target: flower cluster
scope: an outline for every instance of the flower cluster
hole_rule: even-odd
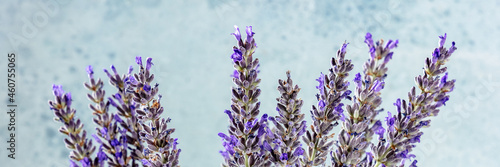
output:
[[[383,110],[378,107],[382,104],[381,91],[384,87],[388,69],[387,64],[392,58],[393,54],[392,50],[397,47],[399,40],[390,40],[386,43],[382,40],[374,42],[370,33],[366,33],[365,40],[369,50],[369,59],[364,65],[363,73],[357,73],[353,81],[355,87],[353,96],[348,88],[350,84],[346,79],[353,67],[351,60],[345,59],[347,43],[343,44],[332,59],[328,76],[321,73],[316,87],[319,92],[316,96],[318,101],[317,105],[313,105],[310,112],[312,120],[309,128],[300,109],[304,101],[297,97],[300,89],[292,80],[288,71],[286,80],[279,80],[278,90],[282,96],[277,99],[277,116],[270,116],[263,114],[259,121],[258,117],[260,102],[256,101],[260,91],[257,86],[260,81],[257,77],[259,64],[257,59],[252,59],[256,47],[252,27],[246,27],[247,39],[242,41],[238,26],[235,26],[236,32],[232,34],[237,38],[238,46],[233,47],[234,52],[231,56],[235,70],[232,75],[235,86],[231,89],[233,94],[231,109],[224,112],[229,115],[229,134],[219,133],[223,142],[224,150],[220,151],[225,160],[222,166],[324,166],[329,152],[332,160],[331,166],[361,166],[365,167],[382,166],[405,166],[405,161],[415,158],[411,151],[419,141],[423,133],[421,128],[430,126],[430,116],[436,116],[439,111],[438,107],[444,106],[449,99],[449,93],[453,90],[455,80],[448,80],[448,74],[443,66],[456,49],[454,41],[450,49],[444,47],[446,35],[440,37],[439,47],[434,50],[432,57],[425,60],[424,75],[416,77],[417,86],[421,91],[419,95],[414,86],[409,94],[408,102],[397,98],[395,105],[398,113],[394,115],[388,112],[389,116],[385,118],[386,128],[384,128],[383,121],[376,118]],[[334,134],[330,131],[340,123],[342,126],[337,140],[333,140]],[[378,135],[378,144],[372,143],[373,135]],[[343,99],[353,102],[349,105],[344,105]],[[416,166],[417,161],[413,160],[409,166]]]
[[[447,67],[442,67],[456,49],[454,41],[448,50],[444,46],[446,35],[440,37],[439,47],[435,49],[431,57],[426,59],[424,67],[424,75],[420,75],[415,78],[416,85],[420,91],[418,94],[414,86],[408,94],[408,101],[399,99],[394,103],[397,109],[397,113],[393,115],[389,112],[386,118],[387,130],[386,138],[379,140],[378,145],[372,145],[373,154],[371,152],[367,163],[371,164],[387,166],[393,166],[403,164],[407,160],[411,158],[415,158],[415,155],[410,154],[416,144],[420,142],[420,138],[423,134],[420,128],[429,127],[431,122],[430,117],[437,116],[439,112],[438,108],[444,106],[449,99],[449,93],[454,90],[455,80],[448,80]],[[413,160],[412,166],[416,166],[417,160]]]
[[[390,39],[384,47],[384,40],[379,41],[374,44],[371,33],[367,33],[365,37],[365,42],[369,49],[370,57],[364,65],[363,78],[360,73],[357,73],[353,81],[356,87],[354,93],[353,104],[345,107],[348,115],[343,122],[342,128],[339,134],[338,139],[339,143],[335,152],[332,152],[333,162],[334,166],[342,166],[346,165],[350,166],[355,165],[360,163],[362,156],[364,156],[365,151],[371,141],[372,136],[376,133],[380,133],[383,129],[381,121],[374,119],[382,109],[377,110],[382,101],[380,96],[385,84],[384,79],[387,75],[387,69],[386,65],[392,57],[393,53],[390,49],[397,48],[398,40],[392,41]]]
[[[265,114],[259,119],[258,119],[260,103],[258,97],[261,91],[258,87],[260,80],[258,77],[259,60],[253,58],[253,54],[256,47],[255,41],[253,38],[252,26],[246,28],[247,38],[243,41],[238,26],[233,34],[238,42],[238,47],[233,47],[234,52],[231,56],[234,66],[233,81],[236,86],[232,88],[231,110],[225,111],[229,118],[229,124],[228,134],[220,133],[219,134],[223,141],[224,150],[219,152],[223,155],[225,161],[224,166],[266,166],[270,163],[265,160],[266,154],[263,147],[265,130],[267,125],[267,115]]]
[[[90,81],[83,84],[91,92],[86,95],[92,103],[89,106],[95,116],[93,120],[97,126],[96,133],[92,135],[94,140],[99,144],[99,150],[97,154],[93,155],[95,148],[92,144],[92,139],[87,137],[80,120],[74,118],[76,110],[71,107],[71,95],[63,91],[61,86],[54,85],[53,90],[56,97],[55,101],[48,101],[56,116],[56,120],[65,123],[60,131],[70,137],[65,140],[68,148],[74,150],[70,157],[71,166],[80,166],[72,160],[79,161],[82,167],[106,166],[138,166],[164,166],[171,167],[178,166],[178,157],[181,150],[177,148],[177,140],[169,136],[175,131],[166,127],[171,118],[164,119],[160,117],[163,112],[163,108],[160,103],[161,95],[158,95],[158,84],[152,85],[154,76],[150,71],[152,64],[152,58],[147,58],[145,68],[140,57],[136,57],[136,62],[140,68],[139,73],[133,73],[132,66],[128,69],[128,73],[120,75],[114,66],[110,66],[112,73],[105,68],[104,71],[110,79],[109,83],[116,88],[117,92],[106,98],[103,81],[99,78],[94,78],[94,71],[92,66],[88,66],[86,70]],[[110,106],[116,109],[115,113],[110,112]]]

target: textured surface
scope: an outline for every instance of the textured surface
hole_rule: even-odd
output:
[[[164,95],[163,104],[166,108],[164,115],[173,118],[169,126],[177,128],[173,136],[179,138],[179,146],[182,150],[180,157],[180,166],[220,166],[222,159],[218,152],[222,147],[218,132],[226,131],[227,121],[224,109],[229,109],[232,66],[230,57],[235,40],[231,34],[235,24],[241,27],[253,25],[258,48],[255,54],[261,61],[261,111],[275,116],[275,98],[280,95],[276,89],[278,78],[285,78],[285,71],[290,69],[293,80],[303,88],[299,95],[304,101],[303,111],[308,114],[311,105],[315,103],[316,79],[320,72],[326,73],[331,58],[344,41],[350,42],[347,52],[347,58],[353,59],[354,72],[360,71],[362,63],[368,58],[367,49],[363,42],[365,33],[369,31],[374,35],[374,39],[399,39],[400,43],[389,66],[387,84],[382,93],[384,101],[382,105],[386,110],[393,111],[396,98],[406,98],[416,75],[420,74],[424,59],[429,56],[438,43],[438,36],[448,32],[448,47],[451,41],[456,41],[458,49],[448,63],[449,77],[457,79],[455,91],[439,116],[432,121],[431,128],[425,129],[422,142],[415,148],[419,166],[496,166],[500,147],[500,135],[498,107],[493,106],[500,100],[500,79],[498,75],[500,23],[495,19],[500,17],[499,3],[495,1],[466,2],[462,1],[430,1],[406,2],[395,0],[373,2],[355,1],[330,2],[314,1],[267,1],[237,2],[223,0],[203,1],[171,1],[149,0],[143,2],[128,0],[121,3],[93,0],[88,3],[60,0],[55,12],[46,11],[37,1],[5,1],[0,8],[0,54],[15,51],[18,55],[18,112],[16,116],[17,133],[16,160],[9,160],[6,154],[7,116],[2,108],[0,119],[0,160],[3,166],[68,166],[68,150],[64,148],[63,136],[56,131],[60,125],[52,120],[53,114],[49,109],[47,101],[53,98],[51,88],[52,83],[61,84],[66,91],[72,92],[78,117],[86,123],[85,128],[90,132],[94,131],[85,90],[82,84],[86,79],[85,66],[92,64],[98,77],[105,77],[104,73],[98,69],[108,68],[112,63],[123,73],[133,64],[135,56],[153,57],[155,65],[152,69],[160,86],[160,93]],[[2,82],[0,92],[2,99],[1,107],[5,109],[6,97],[6,83]],[[36,32],[23,33],[23,25],[36,22]],[[13,33],[25,39],[16,45],[9,40]],[[1,57],[2,69],[6,68],[6,57]],[[6,73],[2,70],[0,78],[6,78]],[[111,92],[111,86],[106,85]]]

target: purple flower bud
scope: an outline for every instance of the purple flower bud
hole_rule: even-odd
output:
[[[86,71],[91,77],[94,73],[93,68],[90,64],[86,69]]]
[[[151,90],[151,86],[147,84],[146,83],[143,87],[143,89],[146,91],[144,92],[149,92]]]
[[[234,52],[231,56],[231,60],[232,58],[234,62],[241,61],[242,59],[242,52],[238,49],[236,47],[234,48],[233,49]]]
[[[457,48],[455,47],[455,43],[453,40],[452,45],[449,49],[448,52],[448,54],[452,54]]]
[[[397,40],[395,41],[389,40],[387,44],[386,45],[385,49],[390,49],[388,50],[396,48],[398,43],[400,42]]]
[[[141,66],[142,66],[142,57],[138,56],[136,58],[136,63]]]
[[[287,153],[283,153],[280,157],[280,160],[283,161],[287,161],[288,160],[288,156]]]
[[[439,46],[440,48],[443,47],[446,40],[446,38],[447,34],[445,32],[444,36],[439,36],[440,40],[439,42]]]
[[[97,154],[97,156],[99,164],[101,164],[101,166],[103,166],[103,162],[107,159],[107,156],[103,150],[103,146],[101,145]]]
[[[236,70],[234,70],[232,75],[229,76],[236,78],[237,79],[239,79],[239,72]]]
[[[349,43],[345,43],[342,45],[341,52],[341,53],[345,53],[346,52],[346,48]]]
[[[446,74],[441,78],[440,82],[439,87],[441,87],[441,88],[446,84],[448,76],[448,73],[444,73]]]
[[[114,73],[115,74],[117,74],[118,73],[114,65],[110,65],[112,66],[110,67]]]
[[[318,108],[319,106],[320,110],[324,110],[324,109],[326,105],[324,101],[323,100],[319,100],[318,104]]]
[[[388,112],[388,117],[386,117],[386,120],[387,126],[392,127],[393,126],[395,122],[395,118],[393,117],[392,116],[391,112]]]
[[[317,79],[315,80],[319,82],[319,85],[315,87],[317,88],[315,89],[318,89],[322,95],[324,93],[323,89],[324,89],[325,78],[324,74],[320,73],[320,77]]]
[[[433,53],[433,61],[435,57],[436,60],[437,59],[439,59],[440,55],[440,50],[437,48],[436,47]]]
[[[115,147],[116,146],[117,146],[121,145],[119,141],[117,139],[114,139],[111,141],[111,145]]]
[[[105,139],[106,139],[110,138],[108,136],[108,129],[105,127],[104,127],[100,129],[101,135],[105,137]]]
[[[231,121],[232,119],[233,121],[233,117],[230,111],[229,110],[225,110],[224,113],[226,113]]]
[[[90,167],[90,159],[89,161],[88,157],[84,157],[81,161],[80,159],[80,163],[82,164],[82,167]]]
[[[372,38],[372,35],[368,32],[365,37],[365,41],[364,41],[368,46],[369,48],[373,48],[374,46]]]
[[[148,160],[144,159],[141,160],[141,161],[144,166],[151,166],[151,164]]]
[[[67,106],[71,106],[72,100],[71,93],[69,92],[65,94],[65,98],[64,99]]]
[[[64,93],[64,92],[61,85],[55,85],[54,83],[53,88],[53,92],[56,97],[61,97]]]
[[[384,87],[384,82],[382,81],[375,80],[374,82],[371,90],[374,92],[380,92]]]
[[[384,63],[388,63],[389,61],[390,59],[391,61],[394,52],[389,52],[391,53],[388,53],[384,59]]]
[[[129,76],[131,74],[133,70],[133,66],[130,66],[128,72]]]
[[[355,76],[355,77],[353,81],[354,82],[356,83],[357,88],[361,88],[361,84],[362,86],[361,81],[362,83],[361,78],[361,74],[359,73],[358,72]]]
[[[395,103],[392,104],[395,105],[397,107],[398,113],[401,112],[401,99],[398,98]]]
[[[298,157],[299,156],[303,155],[304,151],[301,147],[297,147],[299,148],[296,148],[293,154],[293,155]]]
[[[251,43],[253,39],[253,35],[256,33],[252,32],[252,26],[248,26],[246,27],[247,39],[247,43]]]
[[[155,64],[152,63],[152,58],[150,57],[147,58],[146,70],[150,70],[151,66]]]
[[[238,27],[239,26],[234,25],[235,31],[234,33],[231,33],[232,36],[233,34],[238,42],[241,40],[241,36],[240,31]]]
[[[417,167],[417,165],[416,165],[418,161],[416,160],[414,160],[409,167]]]

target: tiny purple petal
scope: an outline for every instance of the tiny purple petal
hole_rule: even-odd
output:
[[[443,47],[446,40],[446,38],[447,34],[445,32],[444,36],[439,36],[440,40],[439,42],[439,46],[440,48]]]
[[[341,52],[341,53],[345,53],[346,52],[346,48],[349,43],[345,43],[342,45]]]
[[[151,66],[155,64],[152,63],[152,58],[150,57],[147,58],[146,70],[150,70]]]
[[[234,70],[232,75],[229,75],[234,78],[239,79],[239,72],[236,70]]]
[[[449,49],[448,52],[448,54],[452,54],[457,48],[455,47],[455,43],[453,40],[452,45]]]
[[[90,167],[90,159],[89,161],[88,157],[84,157],[81,161],[80,159],[80,163],[82,164],[82,167]]]
[[[233,34],[238,42],[241,40],[241,36],[240,31],[238,27],[239,26],[234,25],[235,31],[234,33],[231,33],[232,36]]]
[[[136,58],[136,63],[141,66],[143,65],[142,62],[142,57],[138,56]]]
[[[54,83],[53,88],[53,92],[55,96],[60,97],[64,94],[64,92],[61,85],[55,85]]]
[[[253,35],[255,34],[252,30],[252,26],[248,26],[246,27],[247,39],[247,43],[251,43],[253,39]]]

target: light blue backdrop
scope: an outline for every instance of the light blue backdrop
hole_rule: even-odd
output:
[[[68,152],[63,143],[63,135],[56,131],[61,124],[53,121],[53,115],[46,102],[52,98],[51,84],[61,84],[66,91],[72,92],[78,117],[85,122],[87,131],[95,132],[82,83],[86,81],[85,67],[90,64],[94,66],[98,77],[106,77],[101,70],[114,64],[120,72],[126,72],[129,65],[133,65],[135,56],[152,57],[155,65],[152,69],[160,86],[160,93],[164,95],[162,103],[166,109],[164,116],[172,117],[172,122],[168,125],[177,129],[173,137],[178,137],[181,149],[180,164],[185,167],[198,166],[220,166],[222,159],[218,152],[222,147],[217,132],[225,132],[228,124],[223,110],[229,108],[232,67],[230,57],[235,40],[232,35],[234,25],[253,26],[258,47],[255,56],[261,60],[261,111],[274,115],[277,80],[285,77],[285,70],[291,70],[294,82],[303,88],[300,94],[305,103],[302,109],[307,115],[315,99],[317,79],[320,72],[327,73],[330,59],[344,41],[349,42],[348,55],[355,65],[354,72],[360,72],[364,61],[368,58],[367,49],[363,42],[365,32],[371,32],[375,39],[399,39],[400,43],[389,66],[389,74],[383,94],[384,101],[382,106],[387,110],[394,111],[392,104],[396,98],[407,98],[407,93],[414,84],[413,78],[421,73],[424,59],[429,56],[438,43],[438,36],[448,32],[448,47],[451,41],[456,41],[458,49],[448,63],[449,77],[457,79],[455,91],[451,95],[451,99],[425,132],[415,152],[420,166],[498,166],[500,130],[497,122],[500,118],[497,105],[500,91],[499,63],[500,5],[497,1],[414,1],[385,0],[376,2],[355,0],[351,1],[229,1],[225,0],[195,1],[126,0],[122,2],[94,0],[87,1],[53,0],[36,1],[22,0],[4,2],[0,6],[0,56],[15,51],[18,55],[18,111],[16,117],[17,135],[16,160],[7,159],[7,144],[6,83],[2,81],[0,92],[2,101],[0,117],[0,166],[68,166]],[[1,57],[1,64],[0,81],[6,78],[6,57]],[[33,24],[37,31],[28,31],[22,28],[27,24]],[[47,10],[45,6],[51,2],[56,4]],[[17,43],[8,39],[17,35]]]

